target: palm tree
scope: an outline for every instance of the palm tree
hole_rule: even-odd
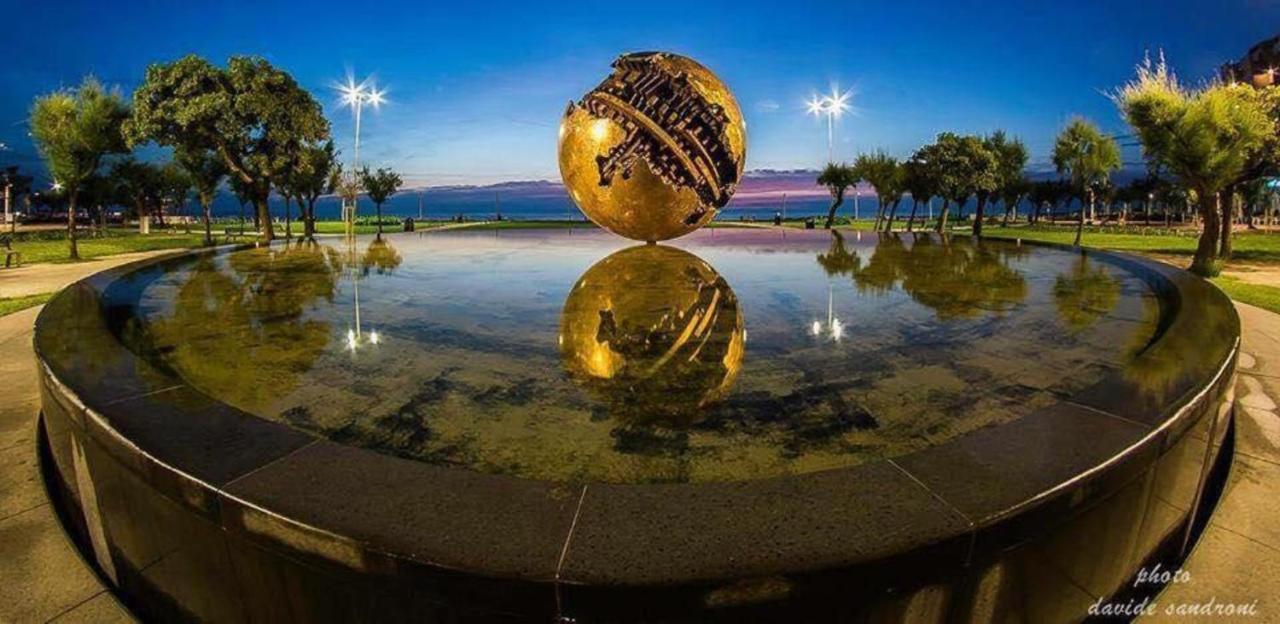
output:
[[[1119,148],[1114,138],[1104,134],[1092,123],[1082,118],[1074,118],[1057,137],[1052,157],[1058,172],[1069,176],[1073,187],[1086,202],[1082,202],[1074,245],[1080,246],[1087,208],[1092,207],[1095,186],[1109,181],[1110,173],[1121,166]]]
[[[371,201],[375,203],[377,218],[378,236],[382,235],[382,212],[381,207],[384,202],[398,190],[402,183],[400,175],[388,168],[380,168],[371,173],[366,166],[361,172],[361,178],[362,184]]]
[[[844,203],[844,195],[850,186],[856,185],[860,177],[854,167],[843,163],[828,163],[817,179],[817,183],[826,187],[832,195],[833,201],[829,209],[824,228],[828,230],[832,227],[837,210]]]
[[[55,183],[65,190],[68,201],[67,235],[71,260],[79,260],[76,236],[77,198],[83,184],[98,171],[104,157],[110,154],[123,152],[127,148],[120,128],[130,113],[119,92],[106,90],[95,78],[87,77],[77,89],[57,91],[37,98],[32,107],[30,117],[31,135]]]
[[[1196,195],[1198,208],[1204,224],[1190,270],[1204,276],[1217,275],[1222,252],[1230,252],[1230,227],[1219,227],[1218,195],[1241,179],[1264,146],[1275,136],[1275,129],[1270,98],[1248,86],[1236,84],[1213,84],[1197,90],[1185,89],[1162,60],[1154,65],[1149,59],[1137,67],[1137,76],[1116,92],[1113,98],[1142,145],[1144,156],[1156,169],[1169,173]]]

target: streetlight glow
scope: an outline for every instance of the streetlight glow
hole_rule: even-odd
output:
[[[816,116],[826,116],[828,129],[828,161],[833,162],[834,122],[851,109],[850,101],[852,97],[851,89],[841,92],[833,85],[831,95],[820,96],[815,93],[806,103],[806,113]]]

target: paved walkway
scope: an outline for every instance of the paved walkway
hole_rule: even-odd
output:
[[[20,297],[56,291],[88,275],[130,262],[154,256],[180,252],[185,250],[176,249],[122,254],[87,261],[71,263],[41,263],[6,269],[0,269],[0,298]]]
[[[71,543],[46,496],[36,457],[36,427],[39,403],[36,371],[31,347],[32,327],[40,307],[0,317],[0,377],[6,381],[0,404],[0,622],[12,623],[67,622],[130,622],[131,617],[102,586]]]
[[[1211,520],[1183,567],[1187,580],[1169,585],[1157,599],[1157,615],[1146,620],[1196,622],[1230,619],[1253,622],[1280,622],[1280,435],[1280,316],[1250,305],[1236,303],[1242,322],[1242,343],[1237,390],[1236,448],[1225,491]],[[1256,604],[1256,615],[1244,616],[1171,615],[1163,611],[1171,605]]]

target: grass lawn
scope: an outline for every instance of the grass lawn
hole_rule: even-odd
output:
[[[1123,232],[1102,231],[1086,228],[1081,241],[1086,247],[1154,254],[1193,256],[1199,235],[1197,231],[1185,230],[1170,231],[1162,228],[1152,228],[1144,233],[1144,228],[1133,228]],[[1236,232],[1233,237],[1233,260],[1280,265],[1280,233],[1256,232]],[[1011,227],[987,226],[984,230],[984,235],[992,238],[1019,238],[1025,240],[1059,243],[1069,245],[1074,242],[1075,228],[1059,227]]]
[[[1167,256],[1186,256],[1188,265],[1197,243],[1199,233],[1191,230],[1172,232],[1162,228],[1145,229],[1138,227],[1123,232],[1111,231],[1100,231],[1096,228],[1086,228],[1082,240],[1083,246],[1102,249]],[[1256,232],[1236,232],[1233,237],[1234,262],[1280,266],[1280,233]],[[1280,313],[1280,285],[1266,285],[1250,283],[1225,274],[1211,280],[1229,296],[1238,301]],[[983,234],[989,237],[1058,243],[1070,245],[1074,242],[1075,230],[1069,227],[1014,227],[1006,228],[987,226]],[[1226,268],[1230,272],[1230,262]]]
[[[191,234],[153,230],[151,234],[144,236],[135,232],[113,231],[108,236],[97,238],[78,238],[78,248],[81,259],[89,259],[124,253],[197,247],[203,243],[203,235],[195,231]],[[20,236],[11,243],[14,249],[20,252],[23,264],[52,263],[69,263],[69,245],[65,239],[48,236],[25,238]]]
[[[55,293],[50,292],[41,294],[9,298],[0,298],[0,316],[11,314],[28,308],[46,303]]]

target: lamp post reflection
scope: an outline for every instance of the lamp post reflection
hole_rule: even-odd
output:
[[[828,284],[828,301],[826,321],[814,320],[810,327],[810,331],[811,335],[817,338],[826,338],[834,342],[841,341],[845,333],[845,324],[834,314],[834,305],[833,286]]]

